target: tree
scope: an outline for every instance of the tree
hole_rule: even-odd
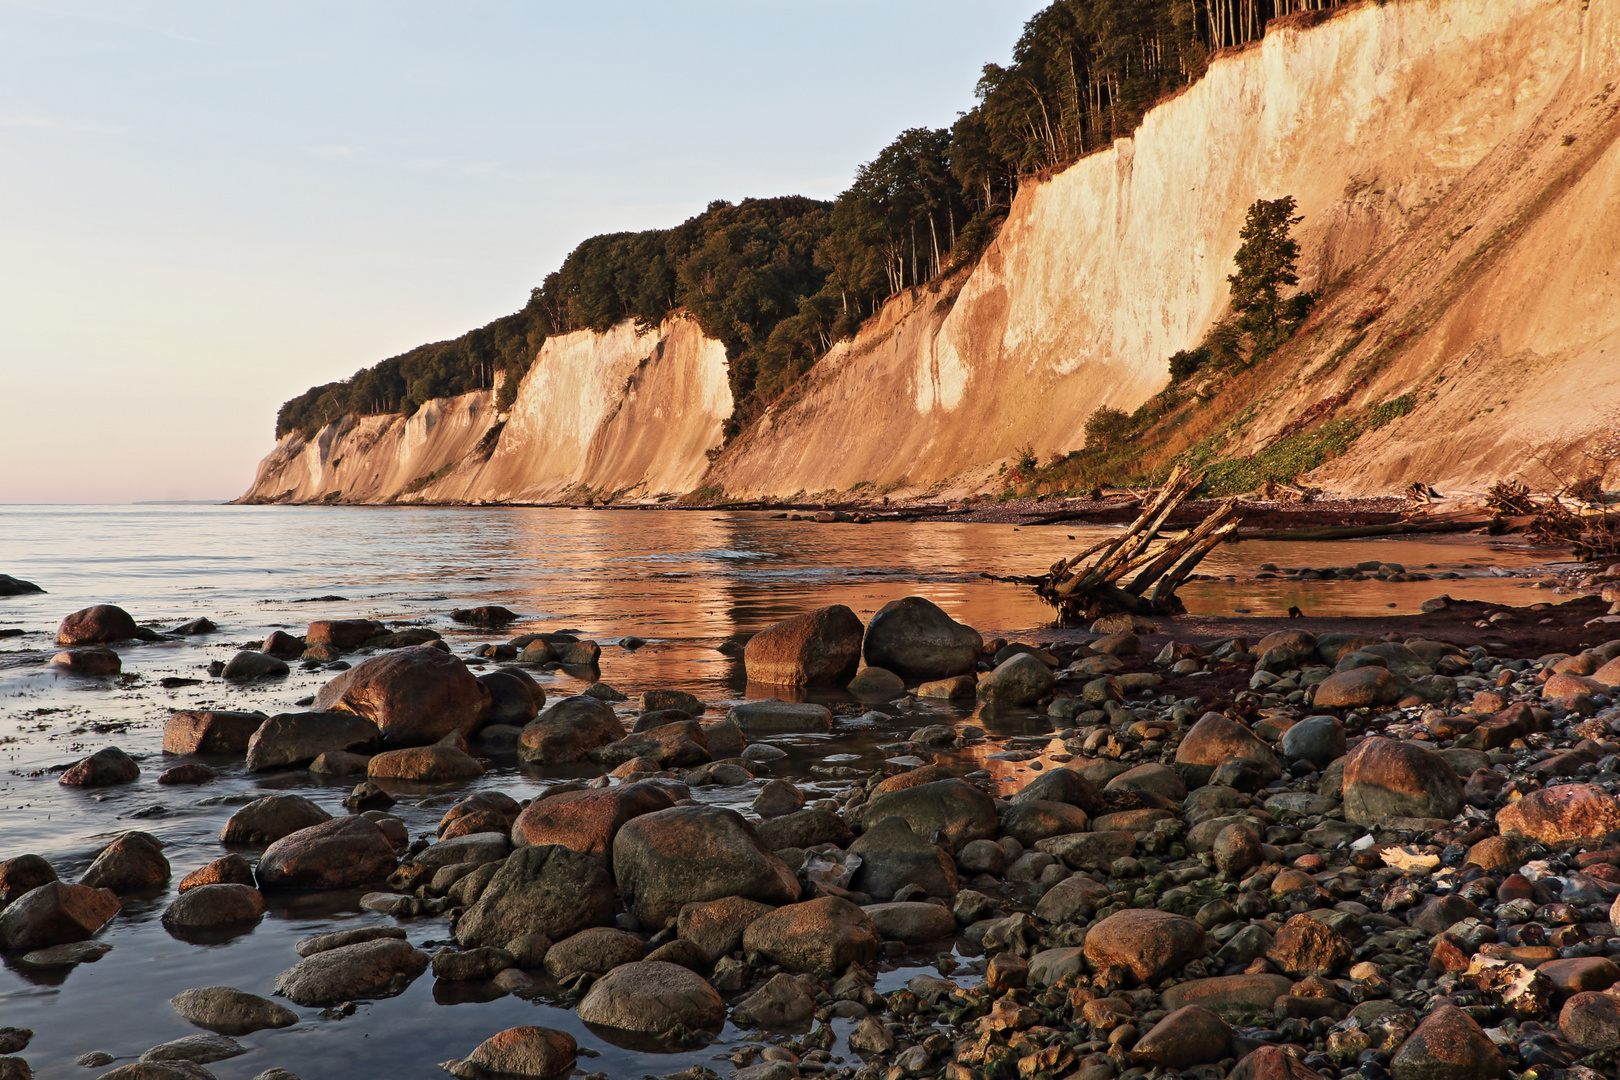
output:
[[[1249,209],[1240,236],[1242,242],[1234,258],[1238,272],[1229,276],[1232,308],[1240,313],[1242,326],[1259,341],[1274,336],[1279,327],[1280,288],[1299,283],[1295,270],[1300,250],[1299,244],[1290,235],[1291,229],[1302,221],[1304,217],[1295,215],[1296,203],[1291,195],[1274,200],[1257,199]]]

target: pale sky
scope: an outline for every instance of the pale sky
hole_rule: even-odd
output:
[[[176,0],[0,0],[0,502],[97,502],[238,496],[273,443],[274,412],[285,399],[424,342],[449,338],[514,310],[579,240],[595,233],[675,225],[713,200],[793,194],[832,198],[855,170],[905,127],[949,125],[967,107],[982,63],[1006,63],[1023,22],[1044,5],[1038,0],[865,0],[697,2],[180,2]]]

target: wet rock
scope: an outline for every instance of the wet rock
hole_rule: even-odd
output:
[[[52,946],[27,952],[21,956],[21,964],[26,968],[70,968],[82,963],[94,963],[113,950],[111,946],[103,942],[80,941]]]
[[[804,849],[827,843],[836,844],[840,849],[847,848],[854,839],[854,833],[838,814],[824,809],[807,808],[762,821],[755,827],[761,841],[768,850],[777,851],[787,848]]]
[[[1428,1015],[1392,1058],[1389,1069],[1395,1080],[1495,1080],[1507,1076],[1508,1066],[1501,1053],[1472,1018],[1454,1005],[1441,1004]]]
[[[165,786],[195,786],[212,782],[218,778],[218,771],[198,763],[186,763],[165,769],[158,777],[157,784]]]
[[[278,714],[264,721],[250,737],[246,755],[246,768],[252,772],[303,765],[330,751],[370,750],[381,738],[376,727],[369,719],[345,712],[307,712]]]
[[[451,617],[454,621],[481,626],[495,627],[504,625],[519,618],[518,614],[502,606],[496,605],[482,605],[471,608],[452,610]]]
[[[1321,1074],[1308,1066],[1289,1048],[1272,1045],[1261,1045],[1242,1059],[1232,1070],[1229,1080],[1321,1080]]]
[[[1346,819],[1359,824],[1376,824],[1395,817],[1428,818],[1452,818],[1463,806],[1462,782],[1440,755],[1411,742],[1372,736],[1361,743],[1349,755],[1344,765],[1343,798]]]
[[[711,957],[718,958],[732,954],[741,948],[745,930],[755,920],[773,910],[771,906],[741,897],[732,896],[710,901],[684,905],[679,911],[677,925],[679,937],[695,944]]]
[[[316,695],[315,708],[351,712],[375,723],[384,744],[397,747],[432,744],[453,733],[469,738],[484,724],[491,708],[490,690],[473,676],[460,659],[429,645],[392,650],[363,661],[323,686]]]
[[[586,760],[591,750],[625,738],[626,732],[610,705],[590,696],[576,695],[559,700],[544,710],[522,730],[517,751],[521,760],[543,764],[568,763]]]
[[[386,632],[382,623],[363,619],[348,619],[344,620],[317,620],[308,625],[305,636],[305,642],[310,645],[321,644],[330,644],[345,651],[357,648],[369,640]]]
[[[959,779],[948,779],[906,788],[881,795],[858,807],[854,815],[861,829],[890,816],[902,817],[915,833],[927,838],[942,833],[954,852],[971,840],[995,838],[997,820],[994,800],[977,788]]]
[[[921,597],[912,596],[891,602],[878,611],[867,626],[862,646],[862,655],[868,665],[888,669],[910,683],[941,680],[973,672],[984,643],[977,631],[953,620],[938,606]]]
[[[790,686],[846,684],[856,674],[865,627],[851,609],[843,605],[831,605],[774,624],[754,635],[743,649],[748,682]]]
[[[382,828],[366,817],[348,817],[331,820],[299,830],[273,842],[264,852],[257,867],[257,878],[262,888],[345,888],[381,881],[395,868],[396,860],[393,847]]]
[[[184,891],[163,913],[162,920],[166,926],[184,930],[208,929],[254,922],[265,912],[265,901],[258,889],[242,884],[208,884]]]
[[[1205,714],[1186,734],[1177,748],[1175,759],[1177,763],[1204,767],[1212,771],[1228,759],[1243,758],[1256,762],[1265,778],[1270,781],[1281,775],[1281,764],[1272,750],[1249,730],[1217,713],[1210,712]]]
[[[504,945],[526,934],[537,933],[555,941],[611,920],[614,896],[613,883],[600,859],[556,845],[520,847],[501,864],[473,904],[455,925],[456,940],[463,945]]]
[[[1075,875],[1058,882],[1044,893],[1034,909],[1034,915],[1046,922],[1054,925],[1083,919],[1087,922],[1098,907],[1107,902],[1109,889],[1085,875]]]
[[[1217,1062],[1228,1055],[1231,1042],[1231,1028],[1213,1012],[1194,1003],[1176,1009],[1163,1018],[1132,1047],[1132,1056],[1135,1060],[1176,1069],[1186,1069],[1196,1065]]]
[[[444,947],[434,954],[432,961],[432,969],[436,978],[452,981],[480,981],[489,979],[514,966],[515,957],[505,949],[487,946],[460,951]]]
[[[35,583],[4,574],[0,574],[0,596],[9,596],[46,592]]]
[[[712,806],[677,807],[635,817],[623,825],[612,845],[613,872],[626,903],[644,927],[661,927],[677,915],[684,904],[737,895],[773,904],[797,901],[801,890],[794,872],[763,846],[752,826],[737,812]]]
[[[479,865],[504,860],[512,849],[506,834],[485,832],[469,834],[440,840],[414,855],[413,861],[419,865],[437,867],[465,864]]]
[[[1243,1020],[1258,1014],[1269,1015],[1278,999],[1290,993],[1293,980],[1280,975],[1264,974],[1242,974],[1189,980],[1166,989],[1163,994],[1164,1006],[1172,1011],[1190,1005],[1199,1005],[1230,1020]]]
[[[63,773],[59,782],[64,785],[78,787],[100,787],[132,782],[139,776],[140,768],[127,754],[117,747],[107,747],[78,762]]]
[[[475,758],[455,746],[435,744],[431,746],[407,748],[382,752],[368,759],[367,775],[373,780],[403,780],[421,782],[439,782],[468,779],[483,775],[485,769]]]
[[[1097,970],[1123,966],[1142,984],[1154,984],[1206,952],[1205,931],[1191,919],[1152,909],[1126,909],[1109,916],[1091,927],[1084,944],[1086,958]]]
[[[642,961],[618,967],[595,982],[578,1006],[578,1016],[587,1024],[653,1035],[666,1034],[679,1026],[691,1030],[719,1028],[725,1021],[725,1006],[718,993],[703,977],[682,966],[662,961]]]
[[[578,1050],[575,1038],[566,1032],[535,1026],[522,1026],[507,1029],[484,1041],[463,1061],[446,1062],[442,1067],[460,1080],[482,1080],[487,1075],[524,1078],[528,1080],[552,1080],[568,1075],[574,1068]]]
[[[299,940],[295,945],[295,950],[300,957],[308,957],[318,953],[356,944],[383,939],[405,940],[406,934],[403,929],[393,926],[374,925],[345,931],[338,931],[310,936]]]
[[[176,1013],[192,1024],[226,1035],[244,1035],[258,1030],[287,1027],[297,1022],[297,1014],[275,1002],[225,985],[184,990],[169,1001]]]
[[[1600,838],[1620,828],[1620,806],[1614,797],[1595,785],[1578,783],[1557,785],[1532,792],[1502,808],[1495,817],[1502,835],[1558,845],[1581,839]]]
[[[439,822],[438,831],[441,838],[448,839],[450,826],[463,817],[492,813],[499,816],[505,825],[494,826],[493,831],[505,831],[511,827],[523,808],[514,798],[502,792],[486,789],[461,800],[447,810]]]
[[[878,700],[887,700],[899,697],[904,693],[905,685],[904,680],[896,674],[883,668],[870,666],[865,666],[858,671],[847,687],[850,693],[867,699]]]
[[[1217,834],[1212,849],[1217,869],[1228,878],[1237,879],[1263,861],[1260,837],[1248,823],[1239,821],[1228,825]]]
[[[557,844],[607,861],[615,837],[626,822],[641,815],[670,808],[674,801],[665,789],[656,784],[641,782],[616,787],[565,793],[534,801],[520,813],[511,828],[511,840],[517,847]]]
[[[956,932],[956,924],[952,912],[942,904],[923,902],[901,902],[866,905],[862,908],[883,940],[896,940],[912,944],[924,944],[950,937]]]
[[[816,1011],[815,980],[803,975],[795,976],[784,972],[774,975],[761,987],[738,1004],[733,1013],[733,1021],[740,1025],[782,1029],[804,1027]]]
[[[618,765],[640,758],[652,759],[659,768],[693,766],[708,762],[711,758],[702,725],[688,717],[675,722],[646,729],[604,746],[593,749],[588,756],[594,761],[609,765]]]
[[[1029,847],[1049,837],[1085,831],[1089,819],[1083,810],[1065,803],[1032,801],[1010,805],[1001,818],[1000,827],[1002,832],[1017,839],[1024,846]]]
[[[887,1054],[893,1051],[897,1044],[893,1035],[877,1017],[868,1016],[860,1021],[847,1037],[851,1051],[868,1056],[874,1056]]]
[[[1336,717],[1324,715],[1305,717],[1287,729],[1279,743],[1284,758],[1290,761],[1305,760],[1321,769],[1346,753],[1346,739],[1343,724]]]
[[[780,817],[802,809],[805,801],[803,793],[789,781],[779,779],[769,781],[760,791],[750,808],[763,819]]]
[[[183,1061],[198,1064],[206,1064],[235,1057],[247,1052],[247,1048],[227,1036],[216,1034],[197,1034],[170,1041],[151,1048],[141,1055],[141,1062],[168,1062]]]
[[[1105,802],[1098,788],[1078,772],[1067,768],[1043,772],[1010,797],[1009,801],[1016,804],[1039,801],[1061,802],[1080,807],[1090,815],[1105,812]]]
[[[831,726],[831,714],[826,707],[812,703],[788,702],[774,699],[747,702],[734,706],[728,711],[727,719],[734,723],[746,736],[753,737],[777,734],[827,732]]]
[[[1314,975],[1330,975],[1349,959],[1351,952],[1350,943],[1336,931],[1306,914],[1293,915],[1277,932],[1265,957],[1286,974],[1298,978]]]
[[[371,755],[338,750],[324,751],[312,761],[308,767],[310,772],[326,776],[341,776],[366,775]]]
[[[565,980],[582,972],[602,975],[622,965],[639,961],[644,957],[644,943],[637,935],[609,927],[592,927],[578,932],[552,945],[544,959],[544,969],[556,979]]]
[[[1016,706],[1031,705],[1051,693],[1056,681],[1051,671],[1042,661],[1029,653],[1019,653],[1008,658],[978,682],[976,693],[979,698],[993,705]]]
[[[521,668],[503,668],[477,676],[477,681],[486,687],[490,695],[491,705],[485,724],[511,725],[521,727],[536,717],[546,701],[545,691]]]
[[[13,1027],[0,1027],[0,1054],[16,1054],[26,1049],[34,1034],[32,1029]]]
[[[1558,1030],[1567,1041],[1587,1051],[1614,1051],[1620,1048],[1620,1001],[1608,994],[1590,991],[1573,994],[1564,1004],[1558,1018]]]
[[[281,974],[276,981],[276,992],[305,1007],[330,1005],[353,999],[391,997],[403,992],[429,965],[429,957],[405,941],[394,938],[382,938],[314,953]]]
[[[831,976],[841,972],[851,964],[866,964],[876,959],[881,943],[873,922],[861,908],[841,897],[827,896],[800,903],[788,904],[751,922],[743,934],[743,947],[746,952],[763,956],[787,970]]]
[[[928,681],[920,684],[915,691],[919,698],[942,700],[958,700],[974,698],[976,694],[977,682],[975,675],[966,674],[945,679]]]
[[[281,677],[287,675],[290,669],[285,661],[265,653],[250,650],[238,652],[226,663],[221,676],[229,681],[250,681],[260,679]]]
[[[157,1062],[142,1061],[123,1066],[100,1075],[96,1080],[216,1080],[214,1073],[195,1063],[183,1060]],[[96,1064],[106,1064],[113,1060],[109,1055],[105,1061],[97,1059]]]
[[[117,837],[102,850],[81,878],[79,884],[92,888],[107,888],[116,892],[135,891],[153,887],[168,881],[171,873],[170,863],[163,855],[161,843],[152,835],[142,832],[128,832]]]
[[[959,883],[954,863],[949,854],[917,833],[897,814],[880,819],[849,846],[848,851],[863,860],[850,883],[851,887],[876,897],[891,898],[904,886],[917,886],[926,895],[949,898],[955,895]]]
[[[331,814],[301,795],[269,795],[255,800],[238,809],[228,820],[219,835],[222,842],[235,844],[268,844],[303,829],[331,820]]]
[[[1039,841],[1036,846],[1038,851],[1052,855],[1070,868],[1078,870],[1108,869],[1118,859],[1131,855],[1137,844],[1135,833],[1116,829],[1112,831],[1074,833]]]
[[[121,670],[121,660],[117,652],[107,648],[89,647],[66,650],[51,657],[51,666],[75,675],[86,676],[105,676],[118,674]]]
[[[1393,705],[1400,699],[1405,682],[1384,667],[1366,666],[1335,672],[1317,686],[1313,700],[1317,708],[1346,708],[1375,707]]]
[[[101,645],[137,637],[139,632],[134,619],[122,608],[112,605],[96,605],[74,612],[62,620],[56,636],[56,643],[64,645]]]
[[[113,891],[51,881],[25,893],[0,911],[0,948],[23,951],[40,949],[55,945],[87,940],[120,911],[121,905]]]
[[[43,858],[34,854],[25,854],[0,861],[0,908],[35,888],[58,879],[53,867]]]

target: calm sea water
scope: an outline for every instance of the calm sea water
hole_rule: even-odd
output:
[[[690,689],[718,708],[749,695],[740,665],[714,647],[814,606],[844,602],[865,618],[891,599],[922,593],[986,634],[1013,636],[1042,629],[1051,612],[1028,592],[979,575],[1036,573],[1104,531],[944,523],[854,526],[776,520],[762,513],[701,512],[183,506],[25,507],[0,507],[0,572],[38,582],[47,594],[0,599],[0,625],[26,631],[0,641],[0,858],[37,851],[72,881],[113,835],[137,827],[163,839],[175,879],[224,853],[216,836],[234,807],[269,790],[297,789],[338,814],[350,782],[324,784],[306,772],[251,776],[228,768],[218,782],[201,788],[160,788],[162,723],[174,708],[221,707],[287,711],[329,676],[300,670],[275,683],[235,688],[205,677],[206,665],[277,628],[297,633],[313,618],[359,616],[432,625],[464,656],[477,643],[531,630],[578,629],[605,645],[601,677],[633,697],[654,686]],[[36,1029],[26,1056],[40,1077],[88,1076],[72,1059],[102,1049],[125,1060],[159,1042],[194,1032],[166,1003],[186,987],[225,984],[268,995],[305,934],[387,920],[358,910],[358,893],[276,898],[262,923],[229,939],[201,945],[172,938],[158,920],[173,887],[126,899],[124,911],[101,935],[114,949],[101,961],[69,970],[24,970],[13,957],[0,957],[0,1023]],[[329,1021],[306,1009],[297,1027],[244,1036],[249,1054],[208,1067],[224,1080],[243,1080],[277,1064],[306,1079],[443,1075],[436,1067],[505,1027],[533,1022],[568,1030],[602,1057],[580,1063],[617,1077],[671,1072],[711,1060],[750,1036],[727,1026],[720,1046],[663,1057],[633,1053],[584,1028],[570,1011],[511,998],[468,1003],[428,975],[399,997],[364,1005],[353,1017]],[[1216,551],[1202,569],[1234,580],[1194,583],[1184,593],[1194,612],[1279,614],[1295,603],[1316,615],[1406,612],[1437,592],[1524,603],[1524,582],[1488,576],[1487,567],[1526,567],[1540,556],[1471,538],[1439,540],[1236,545]],[[208,638],[123,648],[124,679],[81,681],[47,669],[55,625],[70,611],[101,602],[121,604],[143,623],[163,629],[205,614],[221,628]],[[819,738],[786,738],[776,773],[830,793],[829,765],[877,766],[888,742],[923,724],[968,715],[943,706]],[[1369,558],[1466,572],[1465,580],[1387,585],[1295,584],[1251,580],[1259,564],[1339,566]],[[51,769],[113,743],[144,763],[138,783],[94,792],[63,789]],[[1010,747],[1041,750],[1051,729],[1044,716],[998,720],[975,763],[1011,770],[987,755]],[[525,798],[567,773],[524,771],[500,761],[476,786]],[[523,617],[499,636],[470,631],[448,620],[453,607],[501,603]],[[431,832],[442,811],[404,799],[394,809],[416,834]],[[444,919],[406,924],[417,944],[449,937]],[[932,957],[914,955],[884,975],[879,988],[899,985]],[[697,789],[698,797],[746,807],[753,789]],[[550,695],[578,692],[582,685],[561,674],[543,678]],[[612,646],[631,633],[651,642],[633,653]],[[202,678],[196,686],[162,689],[164,676]]]

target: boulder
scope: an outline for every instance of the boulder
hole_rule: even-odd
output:
[[[1064,803],[1079,807],[1089,815],[1105,812],[1105,802],[1097,787],[1077,771],[1067,768],[1043,771],[1008,799],[1014,804],[1041,801]]]
[[[1007,659],[978,681],[976,692],[980,699],[993,705],[1017,706],[1032,705],[1051,693],[1055,685],[1055,678],[1045,663],[1028,653],[1017,653]]]
[[[1564,1002],[1558,1018],[1558,1028],[1564,1039],[1586,1051],[1612,1052],[1620,1048],[1620,1000],[1609,994],[1593,991],[1574,993]]]
[[[611,921],[615,889],[602,861],[558,845],[520,847],[508,857],[454,927],[457,942],[465,946],[489,945],[504,946],[525,934],[537,933],[557,942],[581,930]]]
[[[614,838],[625,823],[638,816],[670,808],[675,801],[664,788],[656,784],[641,782],[608,788],[568,792],[533,801],[520,813],[511,827],[511,841],[517,847],[555,844],[608,861]]]
[[[850,887],[883,899],[890,898],[903,887],[914,885],[923,888],[924,894],[948,899],[957,893],[958,877],[954,862],[948,853],[918,834],[900,816],[888,816],[871,826],[848,847],[849,852],[862,860],[850,882]]]
[[[1336,672],[1317,685],[1313,701],[1317,708],[1346,708],[1379,707],[1393,705],[1400,699],[1406,681],[1392,673],[1386,667],[1366,666]]]
[[[1620,829],[1620,801],[1595,785],[1582,783],[1556,785],[1531,792],[1497,812],[1496,819],[1501,835],[1537,841],[1550,845],[1559,845],[1582,839],[1600,839],[1609,833]]]
[[[490,979],[513,967],[515,958],[508,950],[487,946],[459,951],[448,947],[439,949],[433,956],[432,969],[436,978],[452,981],[481,981]]]
[[[782,1029],[805,1029],[816,1010],[816,981],[808,976],[796,976],[783,972],[772,976],[765,984],[737,1004],[733,1012],[733,1021],[740,1025]]]
[[[843,605],[831,605],[774,624],[754,635],[744,647],[744,662],[748,682],[787,686],[826,685],[844,685],[856,674],[865,627],[851,609]]]
[[[491,708],[490,690],[475,678],[460,659],[430,645],[395,649],[369,658],[337,676],[318,691],[315,702],[316,709],[346,711],[374,722],[385,746],[398,747],[432,744],[453,733],[470,738],[485,722]]]
[[[444,1063],[443,1069],[462,1080],[480,1080],[488,1075],[536,1080],[555,1080],[572,1072],[577,1058],[578,1048],[575,1038],[568,1033],[538,1026],[521,1026],[503,1030],[482,1043],[464,1060]]]
[[[642,960],[645,949],[643,941],[637,935],[611,927],[592,927],[580,931],[554,944],[546,953],[543,964],[547,973],[559,980],[565,980],[582,972],[602,975],[624,964]]]
[[[1349,959],[1352,947],[1345,938],[1326,924],[1304,913],[1294,915],[1278,930],[1266,955],[1267,959],[1287,975],[1300,979],[1310,976],[1329,976]]]
[[[212,986],[185,990],[171,999],[170,1004],[179,1016],[191,1023],[225,1035],[244,1035],[258,1030],[287,1027],[297,1022],[297,1015],[279,1003],[227,986]]]
[[[1163,994],[1164,1007],[1172,1011],[1189,1005],[1199,1005],[1230,1020],[1243,1020],[1258,1015],[1271,1015],[1277,1000],[1291,992],[1293,980],[1285,976],[1269,974],[1241,974],[1188,980],[1166,989]]]
[[[223,678],[230,681],[250,681],[263,678],[275,678],[287,675],[290,669],[285,661],[263,652],[247,650],[236,653],[226,664],[222,673]]]
[[[264,796],[241,807],[229,818],[220,835],[221,842],[236,844],[269,844],[297,831],[331,820],[332,815],[304,796],[285,794]]]
[[[1088,815],[1077,807],[1064,803],[1037,801],[1010,804],[1001,819],[1001,831],[1027,847],[1050,837],[1085,831],[1088,824]]]
[[[684,691],[664,689],[656,689],[643,692],[640,701],[641,712],[655,712],[667,710],[676,710],[693,717],[701,717],[705,711],[705,706],[701,699]]]
[[[34,583],[5,574],[0,574],[0,596],[10,596],[43,593],[46,591]]]
[[[921,597],[912,596],[888,603],[873,616],[866,629],[861,654],[868,665],[885,668],[909,682],[935,681],[972,673],[983,650],[983,641],[977,631],[953,620],[938,606]]]
[[[775,734],[828,732],[831,727],[831,712],[824,706],[808,702],[788,702],[774,699],[747,702],[731,707],[726,718],[732,722],[747,736],[751,737]]]
[[[785,905],[751,922],[743,933],[743,948],[747,953],[760,955],[789,971],[810,973],[829,977],[839,974],[852,964],[868,964],[877,957],[881,943],[873,922],[861,908],[842,897],[826,896],[809,901]]]
[[[849,682],[847,688],[851,694],[870,700],[889,700],[900,697],[904,693],[905,684],[901,677],[883,668],[868,666],[861,668]]]
[[[1169,1013],[1136,1042],[1131,1053],[1134,1060],[1179,1070],[1219,1061],[1228,1056],[1232,1039],[1232,1029],[1213,1012],[1199,1005],[1185,1005]]]
[[[762,821],[756,825],[756,831],[767,850],[777,851],[787,848],[804,849],[831,842],[842,849],[847,848],[854,839],[854,833],[840,815],[831,811],[813,808],[807,808]]]
[[[642,730],[589,752],[590,759],[613,767],[638,758],[646,758],[656,761],[660,767],[690,767],[708,762],[711,758],[702,725],[690,718]]]
[[[1264,780],[1273,780],[1281,775],[1281,764],[1272,749],[1246,728],[1217,713],[1208,712],[1186,733],[1176,751],[1175,759],[1177,763],[1201,766],[1212,771],[1228,759],[1243,758],[1257,762]]]
[[[1393,817],[1452,818],[1463,806],[1463,784],[1442,756],[1413,742],[1374,737],[1364,740],[1349,755],[1344,764],[1342,797],[1347,820],[1367,826]]]
[[[801,890],[795,872],[764,847],[752,826],[736,811],[710,806],[676,807],[635,817],[622,826],[612,844],[613,873],[626,903],[644,927],[661,928],[688,903],[738,896],[775,904],[797,901]]]
[[[168,881],[171,874],[170,864],[162,853],[162,844],[149,833],[133,831],[119,835],[102,850],[80,880],[79,884],[96,889],[106,888],[118,892],[135,891],[152,888]]]
[[[116,651],[102,647],[86,647],[66,650],[53,656],[50,662],[53,667],[71,674],[83,676],[101,676],[116,675],[121,672],[121,659]]]
[[[252,868],[241,855],[233,853],[204,865],[184,876],[176,888],[182,893],[204,885],[221,884],[239,884],[253,886],[255,882]]]
[[[1080,832],[1053,837],[1037,842],[1035,850],[1052,855],[1068,867],[1079,870],[1109,869],[1116,859],[1131,855],[1136,846],[1136,834],[1125,830],[1112,830],[1097,832]]]
[[[58,645],[98,645],[135,638],[140,634],[134,620],[123,608],[112,605],[96,605],[75,612],[64,618],[59,627],[56,638]]]
[[[403,992],[430,964],[430,956],[396,937],[379,939],[333,948],[310,955],[281,974],[276,981],[276,992],[300,1005],[311,1007],[331,1005],[354,999],[391,997]]]
[[[1346,753],[1346,737],[1342,722],[1332,715],[1308,716],[1288,728],[1280,739],[1280,747],[1285,758],[1290,761],[1306,760],[1320,769]]]
[[[383,880],[395,869],[396,860],[393,847],[382,828],[366,817],[337,818],[299,830],[273,842],[264,852],[257,867],[257,878],[262,888],[348,888]]]
[[[546,701],[545,691],[522,668],[502,668],[476,677],[490,694],[491,706],[486,718],[486,723],[522,727],[535,718]]]
[[[165,926],[180,930],[197,930],[255,922],[265,912],[265,900],[258,889],[243,884],[211,884],[195,887],[184,892],[165,909],[161,919]]]
[[[715,900],[684,905],[678,913],[677,930],[679,938],[692,942],[712,958],[728,956],[741,948],[744,932],[752,922],[773,910],[771,906],[741,897],[732,896]]]
[[[437,744],[429,746],[406,748],[381,752],[368,760],[367,776],[373,780],[400,780],[422,782],[439,782],[470,779],[484,774],[484,768],[476,759],[455,746]]]
[[[882,939],[901,941],[911,945],[924,944],[953,936],[956,931],[956,922],[950,909],[940,904],[924,902],[894,902],[865,905],[863,909]]]
[[[517,750],[520,760],[542,764],[572,763],[586,760],[591,750],[625,738],[626,732],[610,705],[586,694],[562,698],[548,707],[522,729]]]
[[[28,891],[0,911],[0,949],[28,951],[89,939],[120,911],[121,905],[115,894],[109,890],[51,881]]]
[[[965,674],[946,679],[936,680],[920,683],[915,692],[917,697],[938,700],[958,700],[972,698],[976,695],[977,681],[975,675]]]
[[[905,820],[913,831],[928,840],[941,833],[953,852],[972,840],[996,837],[997,818],[994,800],[982,791],[962,780],[953,778],[892,791],[872,799],[858,807],[853,815],[858,828],[862,830],[886,817],[897,816]]]
[[[364,619],[346,619],[342,620],[320,620],[309,623],[304,640],[308,645],[330,644],[344,651],[352,650],[364,644],[372,638],[387,633],[383,623]]]
[[[264,721],[249,739],[246,756],[246,768],[251,772],[304,765],[329,751],[363,751],[374,748],[381,735],[369,719],[346,712],[323,711],[278,714]]]
[[[28,891],[58,879],[55,869],[43,858],[34,854],[24,854],[0,861],[0,909]]]
[[[1454,1004],[1440,1004],[1428,1015],[1394,1055],[1388,1069],[1395,1080],[1498,1080],[1508,1074],[1506,1059],[1475,1021]]]
[[[1229,1080],[1322,1080],[1322,1074],[1303,1063],[1295,1048],[1275,1045],[1261,1045],[1240,1060],[1230,1073]]]
[[[174,754],[241,756],[246,753],[252,735],[268,719],[264,713],[220,710],[175,711],[164,725],[163,752]]]
[[[134,760],[118,747],[107,747],[78,762],[64,772],[59,781],[62,785],[80,787],[100,787],[132,782],[138,777],[140,770]]]
[[[650,1035],[661,1035],[682,1027],[689,1030],[718,1028],[725,1022],[726,1008],[718,993],[703,977],[680,965],[662,961],[642,961],[620,966],[594,982],[578,1007],[578,1016],[587,1024]]]
[[[1127,909],[1115,913],[1092,926],[1084,942],[1085,957],[1095,969],[1122,967],[1144,985],[1155,984],[1205,953],[1206,941],[1204,929],[1191,919],[1154,909]]]

